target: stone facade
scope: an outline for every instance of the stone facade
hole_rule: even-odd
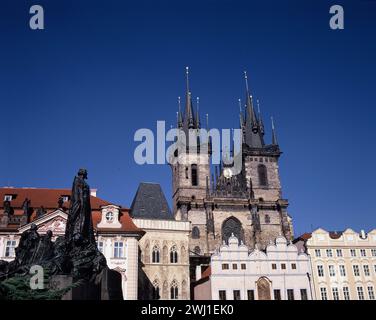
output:
[[[255,249],[250,252],[248,247],[242,243],[240,243],[236,237],[230,237],[227,245],[222,245],[218,251],[212,255],[210,265],[201,275],[201,266],[197,268],[197,281],[194,285],[194,294],[195,300],[288,300],[312,300],[311,285],[310,281],[311,277],[309,258],[304,252],[299,254],[296,246],[288,243],[284,237],[278,237],[273,244],[268,245],[265,252]]]
[[[329,232],[322,229],[318,229],[311,233],[305,234],[295,240],[294,241],[300,250],[309,254],[311,261],[315,294],[317,300],[375,300],[376,294],[376,228],[367,234],[364,232],[358,233],[350,229],[340,232]]]
[[[187,221],[191,222],[191,228],[189,248],[192,265],[202,259],[202,263],[208,260],[215,250],[228,240],[232,232],[249,247],[253,248],[256,243],[263,249],[278,236],[282,235],[289,240],[293,238],[292,220],[287,211],[288,201],[283,198],[278,163],[281,153],[277,140],[274,124],[272,130],[272,143],[267,145],[264,141],[264,127],[260,112],[257,116],[254,110],[252,97],[246,85],[246,111],[240,113],[240,127],[242,134],[242,151],[236,156],[242,159],[240,172],[234,172],[231,161],[223,161],[223,156],[219,166],[215,167],[212,162],[213,150],[222,150],[221,146],[215,145],[219,139],[207,139],[207,135],[201,135],[200,115],[194,111],[187,70],[187,80],[186,103],[184,112],[178,112],[178,123],[179,135],[176,141],[176,148],[170,159],[170,163],[172,171],[173,211],[176,220]],[[195,279],[192,273],[190,279]]]
[[[133,222],[140,228],[147,232],[139,242],[140,251],[139,290],[139,299],[144,300],[160,299],[163,300],[172,300],[177,299],[182,300],[186,300],[190,298],[189,261],[189,253],[188,255],[190,226],[189,222],[170,220],[144,219],[134,218]]]

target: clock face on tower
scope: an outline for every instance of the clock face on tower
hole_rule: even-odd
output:
[[[229,168],[225,168],[223,172],[225,178],[227,179],[231,178],[233,174],[231,169]]]

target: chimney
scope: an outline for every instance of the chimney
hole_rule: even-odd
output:
[[[94,197],[97,197],[97,189],[91,189],[90,191],[90,195]]]

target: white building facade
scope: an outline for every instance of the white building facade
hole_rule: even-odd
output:
[[[311,233],[304,234],[294,241],[301,251],[308,253],[310,257],[313,274],[313,286],[318,300],[375,300],[376,294],[376,229],[366,233],[364,231],[357,233],[351,229],[347,229],[342,232],[329,232],[320,228]]]
[[[296,246],[292,244],[287,244],[285,237],[279,237],[275,240],[275,244],[269,244],[264,252],[257,249],[250,252],[248,247],[239,242],[237,238],[233,236],[229,238],[229,245],[222,245],[218,251],[211,258],[210,268],[203,272],[203,276],[196,283],[194,290],[195,300],[201,300],[206,299],[217,300],[313,300],[311,286],[311,273],[308,255],[303,253],[299,254]],[[200,269],[196,273],[200,274]]]

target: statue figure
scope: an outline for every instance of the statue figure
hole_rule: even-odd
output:
[[[22,205],[22,208],[24,212],[24,216],[28,217],[27,218],[27,223],[31,222],[30,221],[31,213],[30,207],[30,203],[31,201],[27,198],[26,197]]]
[[[11,208],[11,204],[10,201],[6,200],[8,201],[4,201],[3,208],[4,206],[4,215],[9,216],[13,215],[14,211],[12,207]]]
[[[65,236],[67,242],[71,245],[79,245],[84,241],[95,245],[95,238],[94,236],[90,202],[90,186],[86,183],[87,175],[87,169],[80,169],[74,180],[72,188],[71,201],[70,209],[69,210]]]
[[[22,233],[18,247],[15,250],[16,256],[15,260],[16,260],[17,265],[25,266],[32,262],[33,259],[36,252],[40,237],[37,231],[37,226],[34,224],[32,224],[29,230]]]
[[[59,197],[58,202],[58,208],[61,208],[59,209],[63,208],[63,204],[64,202],[63,197]]]
[[[49,260],[53,257],[54,251],[54,243],[53,245],[52,238],[53,234],[51,230],[47,230],[46,235],[40,237],[39,242],[34,255],[33,260],[34,261],[31,262],[40,264]]]
[[[44,215],[45,213],[46,215],[46,211],[42,205],[40,208],[38,208],[36,215],[37,219],[38,218]]]

